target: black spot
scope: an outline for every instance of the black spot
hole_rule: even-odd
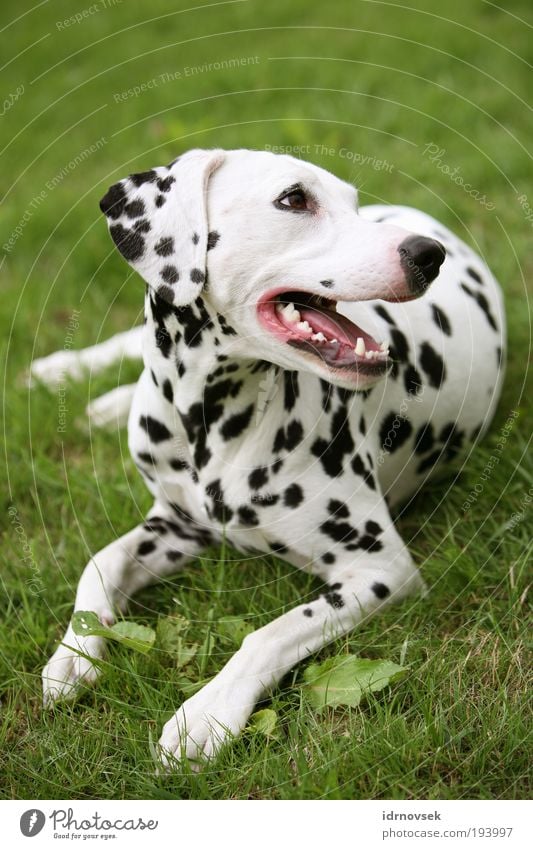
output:
[[[475,280],[478,284],[483,284],[483,281],[479,273],[471,267],[466,267],[466,271],[471,278]]]
[[[379,540],[377,540],[373,535],[366,534],[359,538],[358,547],[370,553],[381,551],[383,547],[383,543]]]
[[[184,555],[180,552],[175,550],[173,551],[168,551],[166,552],[166,556],[167,560],[173,563],[174,563],[180,560],[183,556]]]
[[[179,321],[183,328],[184,340],[187,347],[196,347],[201,344],[203,332],[213,329],[213,323],[202,301],[199,297],[195,302],[197,312],[190,306],[185,306],[180,308],[178,314]],[[232,384],[226,380],[227,390],[226,394],[228,394]]]
[[[371,589],[379,600],[383,599],[390,595],[390,590],[387,586],[382,583],[377,582],[372,585]]]
[[[139,199],[137,199],[130,202],[125,205],[124,210],[127,216],[132,219],[142,217],[145,213],[145,205],[143,201]]]
[[[312,617],[313,615],[313,610],[310,608],[305,608],[303,611],[303,615],[307,617]]]
[[[438,462],[442,455],[442,451],[439,449],[432,453],[427,457],[420,462],[416,470],[419,474],[431,468]]]
[[[123,213],[127,196],[123,184],[120,182],[111,186],[100,202],[100,208],[103,213],[114,220],[118,219]]]
[[[248,426],[250,422],[254,409],[254,404],[252,403],[242,411],[229,416],[227,420],[223,424],[220,429],[220,433],[223,439],[226,441],[239,437]]]
[[[290,412],[293,408],[299,395],[299,391],[298,376],[297,372],[284,371],[284,404],[286,412]]]
[[[190,278],[193,283],[198,284],[203,284],[205,281],[205,273],[201,270],[197,268],[193,268],[190,273]]]
[[[255,374],[262,371],[264,372],[268,371],[272,368],[272,364],[264,360],[258,360],[250,367],[250,373]],[[218,315],[218,320],[223,330],[227,323],[223,315]]]
[[[391,453],[395,452],[407,441],[411,434],[412,430],[412,426],[409,420],[397,413],[390,412],[383,421],[380,428],[380,438],[382,449]]]
[[[156,387],[157,386],[159,385],[155,374],[153,371],[154,370],[150,370],[152,380]]]
[[[155,337],[157,348],[158,346],[164,356],[168,358],[172,344],[172,340],[165,324],[165,319],[171,315],[175,315],[175,309],[169,301],[169,299],[163,298],[159,292],[151,294],[150,301],[150,307],[153,319],[156,325]],[[167,287],[159,287],[161,289]]]
[[[173,303],[175,294],[173,290],[168,286],[164,285],[160,285],[157,290],[157,295],[162,299],[171,305]],[[164,329],[163,327],[162,332],[167,332],[165,327]]]
[[[327,552],[321,556],[323,557],[321,558],[324,563],[329,565],[334,563],[336,559],[335,555],[331,552]]]
[[[147,433],[152,442],[157,443],[170,439],[172,435],[166,426],[161,422],[149,416],[141,415],[139,422],[140,427]]]
[[[150,171],[141,172],[130,175],[130,178],[136,187],[139,187],[144,184],[148,182],[154,182],[157,176],[155,170],[148,170]]]
[[[317,438],[311,447],[311,453],[320,459],[325,472],[332,478],[343,474],[344,457],[347,454],[351,454],[355,446],[350,430],[346,406],[340,406],[333,415],[331,421],[331,432],[330,439]]]
[[[302,441],[304,434],[303,427],[300,421],[295,419],[290,422],[286,429],[280,427],[276,433],[273,445],[273,451],[276,453],[283,450],[292,451]]]
[[[278,458],[273,464],[272,463],[271,469],[274,474],[276,474],[279,472],[283,465],[283,460],[282,460]]]
[[[269,542],[269,548],[274,552],[282,555],[288,552],[288,547],[284,544],[280,542]]]
[[[325,280],[321,280],[319,284],[326,288],[330,288],[334,285],[334,281],[332,279],[329,279]]]
[[[233,510],[225,503],[224,494],[220,480],[218,479],[208,484],[206,488],[206,492],[212,500],[212,515],[214,519],[222,523],[229,522],[233,516]]]
[[[174,252],[174,239],[171,237],[162,237],[159,241],[155,246],[154,251],[159,255],[164,257],[168,256]]]
[[[138,546],[137,553],[138,556],[144,556],[152,552],[156,549],[156,545],[152,540],[148,540],[143,542]]]
[[[421,344],[420,353],[420,364],[429,381],[430,385],[435,388],[440,388],[446,376],[445,366],[442,358],[427,341]]]
[[[266,467],[258,467],[250,473],[248,477],[248,481],[250,488],[257,490],[263,486],[268,482],[268,471]]]
[[[351,466],[354,473],[362,477],[367,485],[373,490],[375,490],[376,486],[374,478],[371,471],[367,469],[361,456],[357,454],[352,458]]]
[[[496,349],[497,364],[499,369],[502,367],[503,361],[503,353],[502,348],[498,346]]]
[[[165,535],[168,530],[164,519],[156,516],[152,516],[143,525],[143,529],[150,533],[155,533],[159,535]]]
[[[420,427],[415,436],[414,449],[415,453],[421,454],[431,450],[434,446],[435,440],[432,423],[428,422],[426,424]]]
[[[434,304],[431,304],[432,316],[433,320],[439,329],[445,334],[449,336],[453,335],[450,322],[448,318],[441,308]]]
[[[390,333],[391,337],[391,344],[390,349],[392,358],[401,362],[406,362],[409,355],[409,346],[405,335],[398,328],[393,328]]]
[[[344,601],[342,597],[339,593],[334,590],[335,587],[340,586],[335,584],[327,591],[322,594],[326,602],[332,607],[336,609],[341,609],[344,605]]]
[[[330,513],[335,515],[339,518],[349,518],[350,512],[348,506],[344,503],[335,499],[331,499],[328,504],[327,508]]]
[[[170,190],[171,186],[175,181],[175,178],[171,176],[165,177],[167,178],[157,180],[157,186],[160,191],[166,193]]]
[[[134,227],[134,231],[142,233],[146,233],[151,231],[151,226],[147,219],[143,219],[145,220],[140,220],[135,222]]]
[[[155,465],[156,461],[152,454],[147,452],[137,452],[137,456],[140,461],[151,465]]]
[[[380,304],[375,306],[374,305],[374,309],[377,314],[386,321],[392,326],[396,326],[395,322],[384,307]]]
[[[174,458],[169,461],[170,468],[176,471],[180,471],[191,470],[187,462],[179,458]]]
[[[340,401],[344,404],[347,404],[353,397],[356,391],[356,390],[349,389],[342,387],[336,387],[336,391]]]
[[[238,510],[238,516],[241,523],[247,526],[257,526],[259,523],[259,519],[255,510],[247,506],[241,506]]]
[[[474,292],[465,284],[461,282],[461,287],[469,296],[475,300],[480,308],[483,312],[490,326],[496,331],[498,330],[497,324],[490,310],[490,307],[487,299],[483,293],[478,291]]]
[[[192,237],[192,241],[194,245],[197,245],[199,242],[199,237],[198,233],[195,232]]]
[[[173,389],[171,381],[169,379],[165,379],[162,388],[163,394],[167,401],[171,403],[173,402]]]
[[[338,522],[334,520],[327,520],[319,526],[320,532],[329,537],[336,542],[343,543],[347,543],[354,542],[358,537],[358,531],[346,522]]]
[[[420,374],[414,366],[408,365],[404,373],[404,384],[407,392],[411,395],[416,395],[422,390],[422,380]]]
[[[364,416],[362,415],[360,419],[359,426],[360,433],[364,436],[365,434],[366,436],[366,422]]]
[[[140,259],[144,254],[145,243],[141,234],[130,229],[126,229],[120,224],[110,226],[110,234],[118,249],[125,259],[132,262]]]
[[[226,335],[237,335],[233,327],[230,326],[223,315],[217,314],[218,321],[222,331]],[[256,371],[264,370],[268,370],[270,368],[270,364],[263,361],[259,361],[252,370],[251,373],[256,373]]]
[[[162,269],[160,273],[163,280],[171,285],[179,281],[179,274],[178,270],[175,266],[171,265],[167,265]]]
[[[383,533],[383,530],[379,524],[372,520],[366,521],[365,528],[366,532],[375,536],[377,536]]]
[[[302,502],[304,497],[302,488],[298,484],[294,483],[285,490],[284,495],[284,505],[288,507],[295,508]]]
[[[456,422],[451,422],[443,427],[439,435],[439,437],[443,444],[444,458],[447,461],[453,461],[458,454],[459,454],[463,444],[464,436],[464,431],[459,430]]]
[[[208,233],[207,244],[207,251],[212,250],[217,244],[220,238],[220,234],[216,231],[211,231]]]
[[[329,412],[330,407],[331,405],[334,388],[330,383],[320,378],[320,383],[322,391],[322,405],[324,412]]]
[[[160,194],[156,197],[155,204],[157,208],[159,208],[163,206],[166,202],[166,198],[161,194]]]

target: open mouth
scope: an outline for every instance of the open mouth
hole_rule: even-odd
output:
[[[391,364],[387,343],[378,341],[349,319],[336,312],[337,302],[328,298],[299,291],[283,291],[263,299],[258,305],[258,312],[261,323],[281,341],[317,357],[330,368],[356,371],[359,375],[378,376],[386,371]]]

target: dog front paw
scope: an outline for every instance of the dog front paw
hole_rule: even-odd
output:
[[[224,744],[239,734],[243,730],[254,707],[255,699],[250,700],[245,693],[239,694],[237,685],[230,689],[225,687],[217,688],[215,679],[184,703],[164,726],[159,742],[159,755],[163,769],[167,771],[175,770],[186,759],[193,771],[198,772],[205,763],[216,756]]]
[[[52,656],[42,671],[43,695],[43,706],[49,707],[59,700],[75,699],[78,694],[81,686],[94,683],[100,671],[92,661],[103,658],[104,651],[104,640],[98,637],[77,637],[69,626],[63,641]]]
[[[35,359],[28,370],[23,375],[24,382],[32,389],[38,381],[53,389],[68,378],[79,380],[84,376],[84,370],[77,351],[61,350],[42,358]]]

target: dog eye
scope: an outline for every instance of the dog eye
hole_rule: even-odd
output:
[[[303,190],[298,188],[299,189],[292,189],[279,197],[275,202],[275,204],[278,208],[285,209],[289,209],[293,211],[308,211],[310,208],[306,194]]]

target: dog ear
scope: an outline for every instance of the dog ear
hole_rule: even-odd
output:
[[[170,165],[131,175],[112,186],[100,202],[100,208],[107,218],[111,235],[118,249],[124,257],[158,295],[168,302],[180,306],[191,303],[201,292],[206,281],[206,256],[208,241],[208,229],[206,196],[209,177],[224,161],[224,150],[191,150],[177,159]]]

